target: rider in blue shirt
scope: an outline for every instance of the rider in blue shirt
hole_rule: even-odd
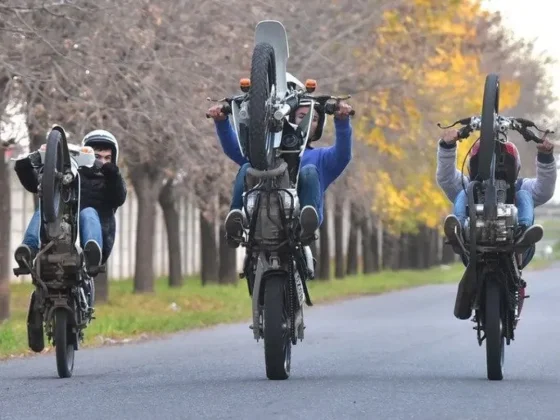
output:
[[[301,168],[298,180],[298,195],[302,209],[300,215],[301,239],[304,244],[312,240],[323,219],[323,198],[328,186],[340,176],[352,158],[352,130],[349,117],[352,107],[346,103],[340,101],[339,108],[334,115],[336,137],[334,146],[320,148],[312,148],[309,143],[320,140],[326,121],[326,115],[322,112],[315,112],[310,132],[308,145],[301,158]],[[243,228],[248,225],[242,210],[243,204],[244,181],[249,164],[240,151],[235,131],[230,123],[227,115],[222,112],[222,105],[215,105],[208,110],[208,114],[214,119],[217,133],[222,147],[227,156],[241,167],[235,180],[230,211],[225,220],[225,228],[229,243],[233,247],[238,247],[243,233]],[[296,109],[290,117],[291,122],[299,124],[309,111],[310,105],[303,105]]]

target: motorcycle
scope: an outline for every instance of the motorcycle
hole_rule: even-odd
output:
[[[74,365],[74,352],[78,350],[84,336],[83,331],[94,318],[93,302],[95,294],[93,276],[105,271],[105,265],[86,271],[84,255],[79,242],[80,210],[80,175],[77,168],[84,166],[93,167],[95,160],[94,150],[88,146],[84,147],[68,144],[65,130],[60,126],[54,125],[48,135],[46,143],[39,150],[40,157],[38,194],[40,206],[40,248],[33,262],[24,261],[25,267],[14,268],[13,273],[17,276],[30,274],[35,289],[31,296],[27,320],[29,348],[38,353],[44,349],[44,330],[55,349],[58,377],[67,378],[72,376]],[[25,155],[12,160],[24,159]]]
[[[309,78],[305,85],[286,72],[289,55],[287,34],[283,25],[277,21],[267,20],[258,23],[255,32],[255,46],[253,52],[250,79],[240,79],[241,94],[216,101],[223,102],[222,111],[231,116],[241,152],[250,164],[246,179],[246,190],[243,195],[243,206],[249,227],[242,244],[247,249],[242,277],[247,279],[248,289],[252,302],[253,323],[250,327],[256,340],[263,339],[267,378],[282,381],[290,376],[291,348],[304,338],[303,303],[312,306],[306,281],[314,278],[314,260],[309,246],[303,246],[298,235],[298,224],[300,208],[297,189],[301,158],[306,148],[316,107],[327,114],[336,112],[339,101],[351,97],[313,96],[317,83]],[[289,123],[289,114],[304,103],[311,108],[299,125]]]
[[[519,320],[524,300],[530,296],[524,294],[526,284],[522,278],[522,255],[536,243],[529,243],[517,235],[518,227],[517,209],[515,203],[515,183],[517,179],[517,166],[515,156],[509,153],[505,144],[509,130],[517,131],[527,141],[542,143],[545,136],[553,131],[539,129],[535,123],[526,119],[499,115],[499,75],[490,74],[486,77],[481,115],[459,120],[450,126],[441,128],[449,128],[461,123],[463,127],[458,130],[460,139],[465,139],[474,131],[480,131],[480,145],[477,161],[471,160],[471,168],[475,174],[466,187],[468,202],[468,216],[464,229],[464,240],[459,229],[454,229],[454,240],[460,245],[456,252],[469,262],[458,286],[454,311],[455,318],[466,320],[475,312],[472,321],[476,323],[477,339],[480,347],[486,340],[487,379],[492,380],[503,380],[505,344],[510,345]],[[544,134],[541,139],[533,132],[532,127]]]

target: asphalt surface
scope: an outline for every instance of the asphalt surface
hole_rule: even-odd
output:
[[[449,419],[458,420],[499,418],[508,419],[560,419],[560,367],[559,338],[560,268],[526,274],[531,298],[526,301],[516,340],[506,350],[506,368],[504,381],[491,382],[486,379],[485,349],[478,346],[471,321],[457,321],[452,314],[456,286],[430,286],[373,297],[356,299],[328,306],[319,306],[307,311],[306,339],[293,348],[291,378],[285,381],[274,382],[266,379],[262,343],[255,343],[247,323],[176,335],[167,339],[115,347],[77,351],[74,375],[71,379],[57,379],[54,354],[0,363],[0,420],[75,418],[84,419],[364,419]]]

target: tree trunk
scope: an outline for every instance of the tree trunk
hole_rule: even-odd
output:
[[[418,241],[418,234],[416,233],[414,234],[410,234],[407,246],[409,254],[409,265],[412,270],[419,269],[418,258],[419,252],[419,247],[420,245]]]
[[[391,256],[391,259],[390,266],[392,270],[401,270],[402,268],[402,262],[400,258],[400,241],[395,237],[392,238],[393,246],[394,250]]]
[[[239,280],[237,268],[237,250],[228,246],[226,238],[224,223],[220,223],[219,258],[219,283],[224,284],[236,284]],[[221,203],[222,207],[229,209],[229,199],[223,196],[221,198],[222,202]],[[220,219],[224,220],[225,216]]]
[[[5,148],[0,144],[0,231],[0,322],[8,319],[10,315],[10,291],[11,265],[10,244],[11,222],[11,208],[10,185],[10,179],[9,168],[5,158]]]
[[[432,244],[432,230],[425,226],[422,226],[421,231],[422,241],[424,254],[423,252],[423,261],[422,268],[425,269],[429,268],[431,265],[433,247]]]
[[[203,211],[200,215],[201,255],[201,279],[202,285],[213,283],[217,283],[219,279],[219,275],[218,252],[215,234],[215,222],[204,217]]]
[[[137,229],[135,270],[134,277],[134,293],[148,293],[154,291],[154,245],[156,214],[156,204],[158,199],[162,175],[157,173],[146,165],[141,165],[131,169],[130,173],[131,179],[138,201]]]
[[[400,262],[401,260],[400,267],[402,269],[411,269],[411,264],[409,251],[410,249],[409,245],[410,239],[410,235],[406,233],[402,233],[399,239],[400,245],[399,243],[400,253]]]
[[[400,242],[397,237],[387,232],[383,232],[383,246],[384,250],[383,255],[383,269],[399,270],[401,268],[400,253]]]
[[[377,222],[374,216],[371,220],[370,241],[369,239],[370,244],[371,260],[372,272],[377,272],[381,270],[380,263],[380,256],[383,255],[382,249],[380,249],[378,241],[380,232],[379,233]]]
[[[181,249],[180,230],[180,216],[178,207],[179,201],[175,198],[174,178],[170,176],[165,183],[159,194],[159,202],[162,209],[166,228],[168,245],[168,265],[169,287],[181,287],[183,283],[182,268],[182,263],[181,259],[182,255]]]
[[[324,209],[324,213],[323,222],[320,228],[320,255],[318,275],[317,278],[323,280],[329,280],[331,277],[331,264],[330,245],[329,226],[329,222],[327,206],[327,200],[325,195]]]
[[[419,230],[419,231],[414,237],[413,243],[414,243],[415,248],[413,268],[416,269],[422,269],[423,263],[424,246],[423,243],[421,230]]]
[[[344,203],[342,199],[336,199],[335,202],[334,227],[335,241],[335,278],[340,279],[344,278],[345,274],[345,266],[344,243],[343,213],[343,205]]]
[[[439,264],[439,245],[440,237],[436,229],[429,228],[430,238],[430,254],[429,267],[433,267]]]
[[[348,242],[347,259],[347,264],[346,271],[347,275],[356,275],[358,272],[358,238],[359,220],[359,216],[355,205],[351,204],[350,211],[350,225]]]
[[[95,304],[108,302],[109,289],[109,285],[107,273],[101,273],[96,276],[94,280],[95,286]]]
[[[361,222],[361,234],[362,256],[362,271],[365,275],[371,273],[375,271],[375,263],[373,259],[374,252],[372,246],[373,246],[372,239],[372,230],[369,218],[364,217]]]

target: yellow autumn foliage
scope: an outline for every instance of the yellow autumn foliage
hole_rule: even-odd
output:
[[[476,26],[485,15],[478,1],[415,0],[403,8],[388,10],[383,14],[383,22],[377,30],[378,39],[375,45],[362,53],[363,60],[370,60],[369,65],[374,69],[376,60],[390,51],[400,56],[395,57],[394,73],[401,80],[400,84],[369,93],[367,100],[370,113],[361,118],[356,127],[356,137],[372,147],[381,157],[382,167],[369,171],[366,182],[373,183],[373,211],[393,233],[414,232],[420,224],[435,228],[440,226],[442,218],[450,211],[451,205],[436,183],[435,175],[437,142],[439,131],[435,124],[448,125],[461,118],[481,114],[485,74],[481,69],[480,49],[477,45]],[[518,81],[501,79],[500,106],[501,110],[513,107],[519,99],[520,87]],[[458,164],[462,164],[467,152],[477,137],[474,132],[471,138],[460,143],[458,149]]]

